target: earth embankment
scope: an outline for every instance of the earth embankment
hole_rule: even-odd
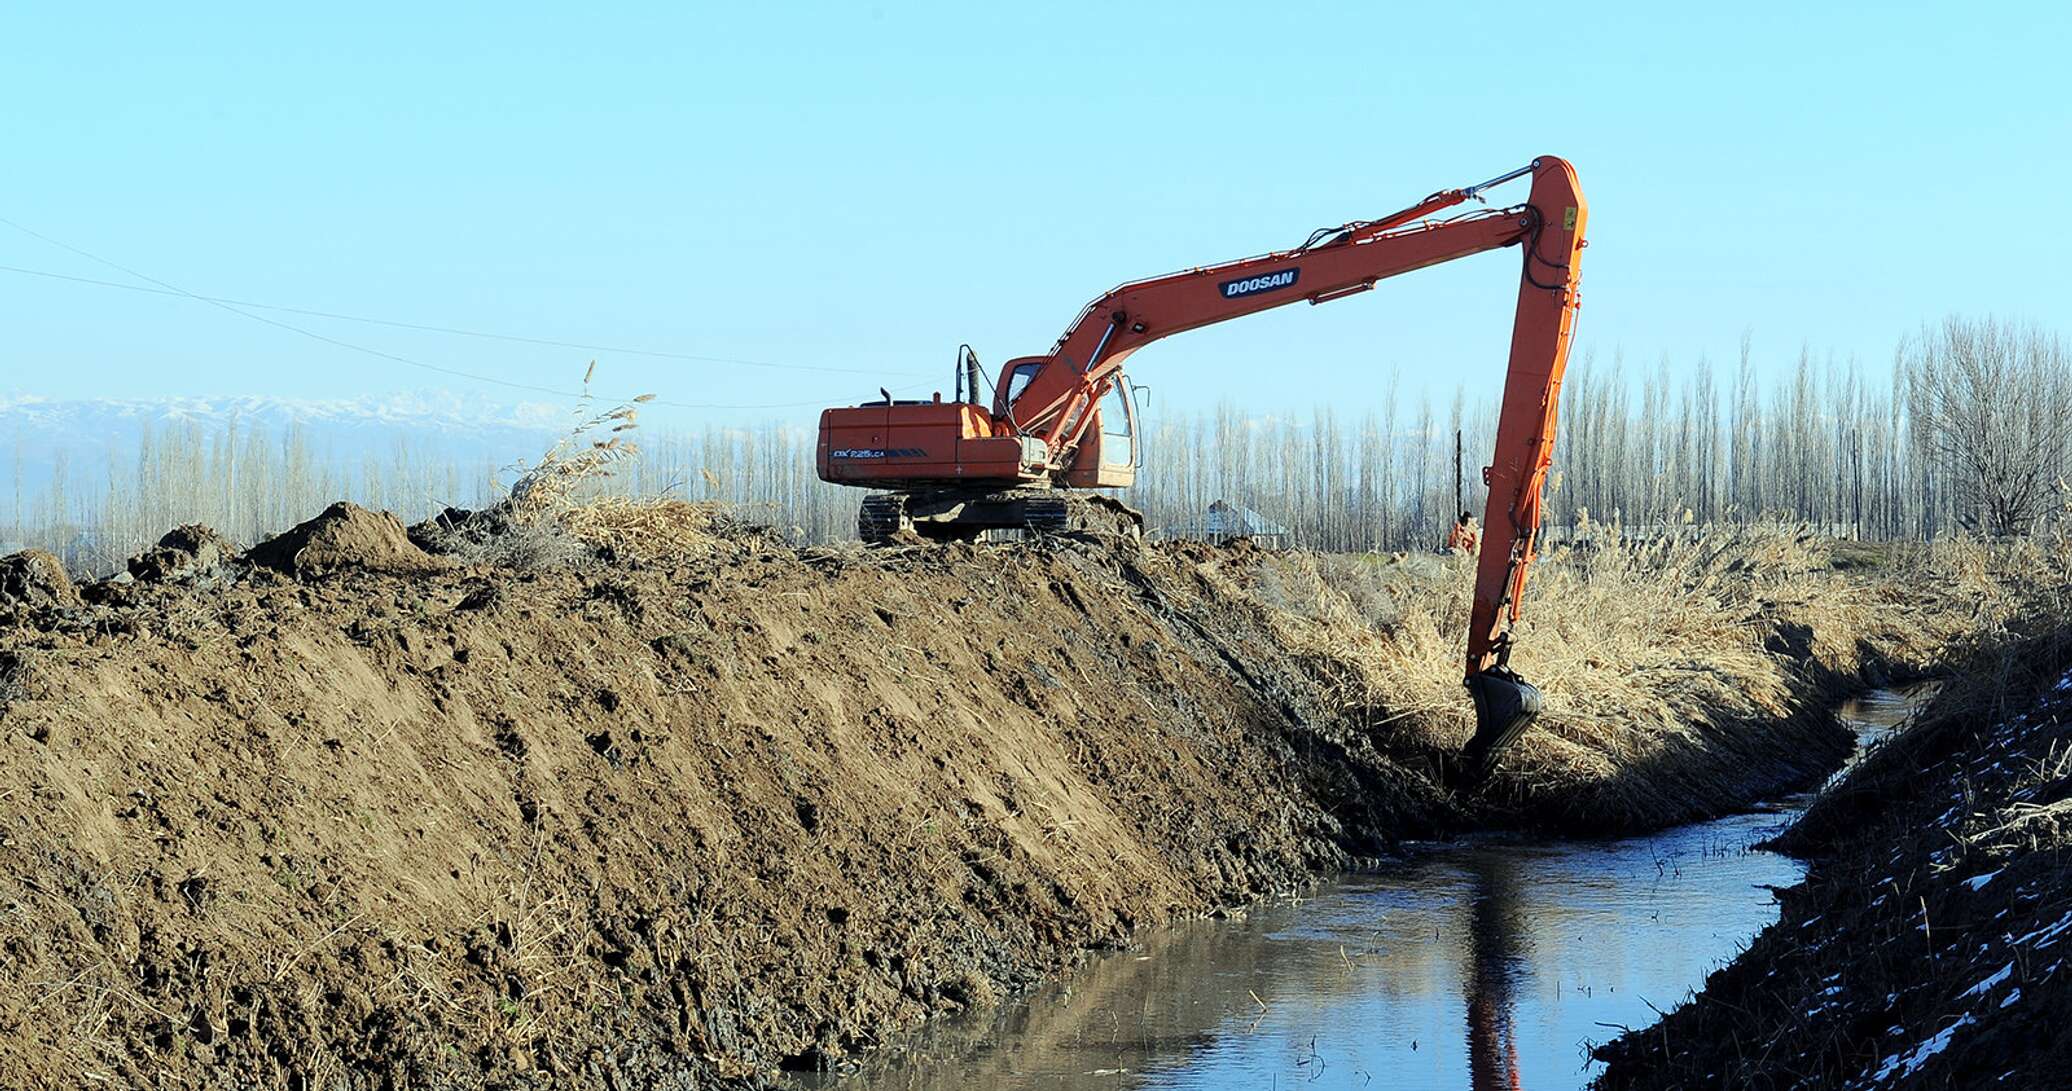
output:
[[[1260,593],[1296,557],[1093,538],[1024,545],[799,550],[757,531],[713,526],[648,552],[598,532],[581,562],[525,567],[423,555],[394,522],[343,505],[246,555],[147,566],[173,576],[84,585],[76,598],[23,595],[0,607],[0,1084],[240,1087],[702,1086],[834,1063],[936,1013],[979,1006],[1158,923],[1286,891],[1414,838],[1496,823],[1579,822],[1570,793],[1604,792],[1606,828],[1676,820],[1695,806],[1668,763],[1715,787],[1703,806],[1731,805],[1817,772],[1838,728],[1820,716],[1721,718],[1677,739],[1558,711],[1538,744],[1589,753],[1588,762],[1525,750],[1492,791],[1451,790],[1441,760],[1466,726],[1364,684],[1375,663],[1313,641],[1324,616]],[[1781,705],[1815,694],[1848,664],[1788,645],[1739,660]],[[1402,599],[1466,572],[1380,559],[1411,574],[1384,589]],[[1359,639],[1410,645],[1416,625],[1375,619]],[[1783,616],[1753,612],[1741,637],[1762,650]]]

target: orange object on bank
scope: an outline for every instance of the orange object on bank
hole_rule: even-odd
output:
[[[1371,289],[1379,280],[1482,252],[1516,245],[1522,251],[1519,294],[1493,458],[1483,474],[1489,492],[1465,657],[1466,682],[1476,705],[1478,727],[1465,758],[1479,775],[1540,710],[1540,693],[1509,669],[1511,637],[1539,529],[1543,485],[1551,459],[1559,391],[1572,336],[1587,209],[1571,164],[1546,156],[1479,185],[1440,191],[1399,212],[1318,231],[1292,249],[1123,284],[1088,304],[1046,354],[1009,360],[1000,370],[989,404],[978,401],[979,363],[967,346],[959,352],[956,399],[908,402],[891,399],[822,412],[816,460],[823,480],[884,490],[865,499],[858,526],[865,541],[882,541],[904,530],[935,538],[964,538],[1002,527],[1039,532],[1069,526],[1069,490],[1130,486],[1139,464],[1134,400],[1122,367],[1135,350],[1164,337],[1297,302],[1325,303]],[[1430,217],[1524,176],[1532,181],[1525,203],[1441,219]]]

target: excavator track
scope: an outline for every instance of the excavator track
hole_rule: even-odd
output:
[[[858,512],[858,536],[865,544],[893,544],[904,534],[935,541],[1003,541],[1045,536],[1075,534],[1140,538],[1143,520],[1140,513],[1105,495],[1054,490],[1019,489],[986,493],[940,490],[912,493],[890,492],[867,495]]]
[[[879,545],[891,543],[902,531],[911,532],[915,526],[906,513],[906,495],[898,493],[871,493],[863,500],[858,512],[858,536],[865,544]]]

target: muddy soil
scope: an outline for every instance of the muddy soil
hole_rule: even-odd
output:
[[[1397,745],[1317,667],[1279,645],[1261,606],[1223,592],[1242,553],[1091,538],[1026,545],[796,551],[752,530],[719,535],[680,555],[526,571],[428,556],[386,515],[337,508],[200,579],[174,557],[154,577],[8,598],[0,615],[0,1086],[386,1087],[689,1087],[770,1081],[781,1069],[826,1066],[936,1014],[980,1006],[1158,923],[1232,907],[1383,855],[1398,841],[1527,817],[1549,801],[1524,785],[1499,809],[1448,790],[1432,754]],[[1762,752],[1818,754],[1838,728],[1813,719],[1766,727]],[[1742,751],[1710,757],[1758,794],[1819,771],[1813,758],[1751,772]],[[1661,814],[1689,809],[1670,783]]]

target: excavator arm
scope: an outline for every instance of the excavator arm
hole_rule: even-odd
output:
[[[1300,301],[1318,305],[1369,289],[1382,279],[1481,252],[1516,245],[1522,247],[1521,280],[1494,455],[1483,475],[1489,492],[1466,650],[1466,682],[1476,705],[1478,727],[1465,758],[1477,772],[1485,772],[1498,751],[1527,726],[1540,708],[1539,693],[1509,668],[1510,634],[1537,544],[1543,487],[1554,440],[1559,389],[1571,341],[1587,209],[1570,163],[1544,156],[1528,166],[1466,189],[1443,190],[1391,216],[1320,231],[1298,248],[1123,284],[1086,306],[1045,358],[1010,362],[997,389],[994,413],[1023,436],[1041,439],[1055,469],[1067,472],[1101,398],[1110,390],[1130,353],[1160,338]],[[1432,216],[1480,196],[1488,188],[1529,174],[1532,186],[1526,203],[1436,220]],[[1018,368],[1026,381],[1012,382]]]

